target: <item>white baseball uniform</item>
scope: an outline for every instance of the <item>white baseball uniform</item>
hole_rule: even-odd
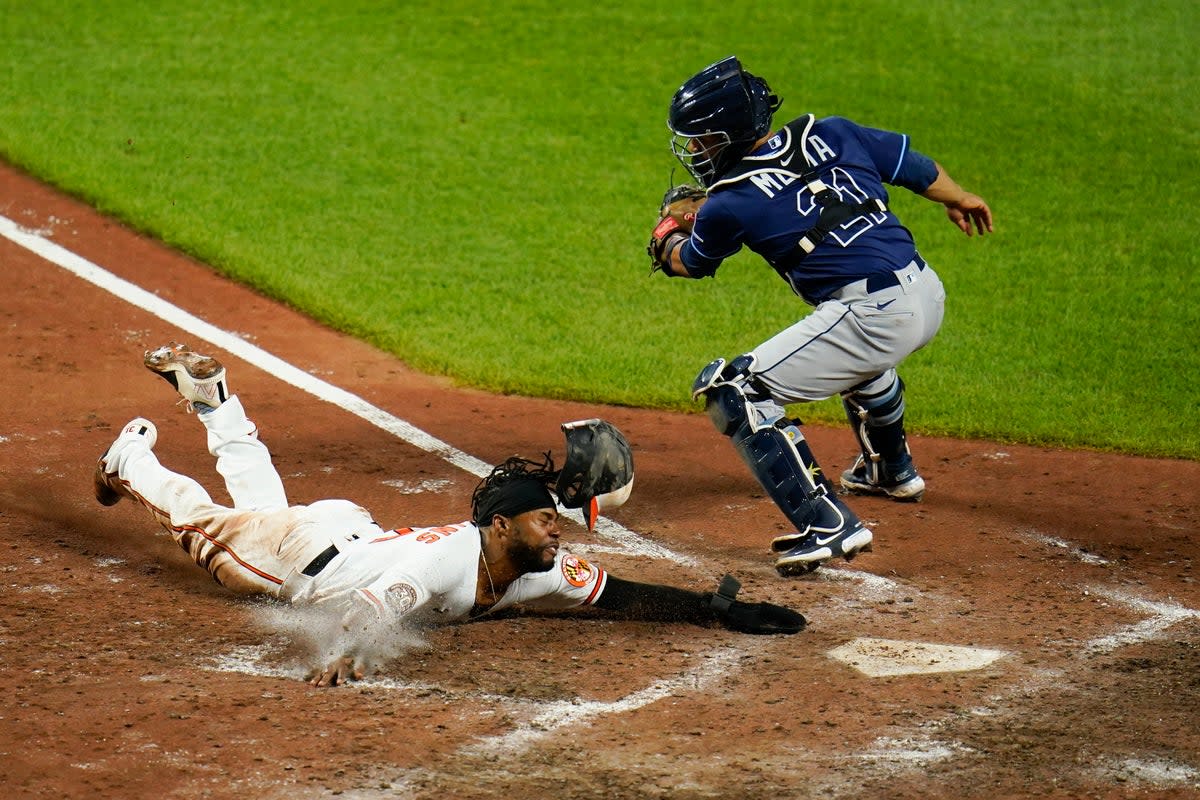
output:
[[[322,500],[308,505],[289,506],[282,482],[239,399],[234,395],[214,410],[196,414],[207,429],[208,446],[233,501],[232,508],[216,504],[196,480],[163,468],[143,435],[122,433],[108,453],[106,465],[186,551],[222,585],[240,594],[265,594],[294,603],[327,608],[335,612],[392,623],[401,619],[424,625],[466,619],[474,608],[482,543],[478,527],[468,522],[436,527],[383,530],[365,509],[345,499]],[[604,570],[561,549],[548,572],[525,574],[512,583],[488,613],[519,604],[559,610],[592,603],[602,594],[608,577]]]

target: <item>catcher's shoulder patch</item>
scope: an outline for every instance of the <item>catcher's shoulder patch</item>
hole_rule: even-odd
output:
[[[582,587],[591,582],[596,574],[596,569],[585,560],[572,554],[566,554],[561,561],[561,567],[564,578],[571,585],[575,587]]]

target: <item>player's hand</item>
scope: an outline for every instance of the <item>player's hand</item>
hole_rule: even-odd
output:
[[[788,608],[765,602],[749,603],[734,600],[725,611],[719,611],[717,616],[722,625],[731,630],[751,634],[794,634],[803,630],[807,624],[804,616]]]
[[[343,684],[351,680],[361,680],[364,676],[363,666],[352,656],[343,656],[323,669],[319,667],[310,672],[306,679],[315,687],[335,686],[339,684]]]
[[[965,193],[963,197],[953,203],[946,203],[947,217],[968,236],[972,236],[976,230],[980,234],[989,233],[993,231],[991,211],[984,200],[978,196],[970,193]]]
[[[711,608],[722,625],[731,630],[752,634],[796,634],[805,628],[806,620],[801,614],[785,607],[765,602],[749,603],[735,600],[742,585],[731,575],[726,574],[722,579],[716,593],[704,595],[706,607]]]

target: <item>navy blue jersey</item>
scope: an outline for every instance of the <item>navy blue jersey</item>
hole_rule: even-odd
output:
[[[912,236],[891,211],[865,211],[837,227],[797,264],[797,243],[817,222],[821,209],[807,183],[816,177],[835,190],[842,203],[859,204],[874,198],[887,203],[886,184],[900,185],[922,193],[937,175],[933,161],[910,149],[907,135],[861,126],[845,118],[830,117],[817,120],[808,114],[784,126],[709,189],[709,198],[697,216],[692,236],[679,253],[692,277],[711,276],[723,261],[745,246],[764,257],[803,299],[816,305],[850,282],[904,268],[916,254]]]

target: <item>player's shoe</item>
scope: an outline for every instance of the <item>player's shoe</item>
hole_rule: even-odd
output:
[[[145,366],[168,381],[188,404],[189,410],[201,410],[217,408],[229,397],[225,368],[215,358],[192,351],[184,344],[172,342],[144,354]]]
[[[858,553],[872,550],[873,533],[856,519],[849,520],[841,530],[831,533],[812,531],[789,549],[782,551],[775,564],[777,572],[784,577],[808,574],[815,570],[822,564],[838,557],[851,561]],[[773,542],[773,548],[779,553],[783,546],[794,543],[794,538],[780,537]]]
[[[94,472],[94,493],[98,502],[105,506],[113,506],[123,498],[133,499],[133,495],[125,484],[120,479],[115,470],[110,472],[108,465],[113,462],[117,451],[133,442],[141,441],[148,449],[153,449],[157,440],[157,429],[152,421],[142,418],[135,418],[124,427],[119,435],[99,459]]]
[[[910,502],[917,502],[922,499],[926,487],[925,482],[917,472],[910,458],[900,467],[871,469],[864,458],[860,455],[852,468],[844,471],[839,480],[845,490],[857,494],[883,495],[899,501]]]

